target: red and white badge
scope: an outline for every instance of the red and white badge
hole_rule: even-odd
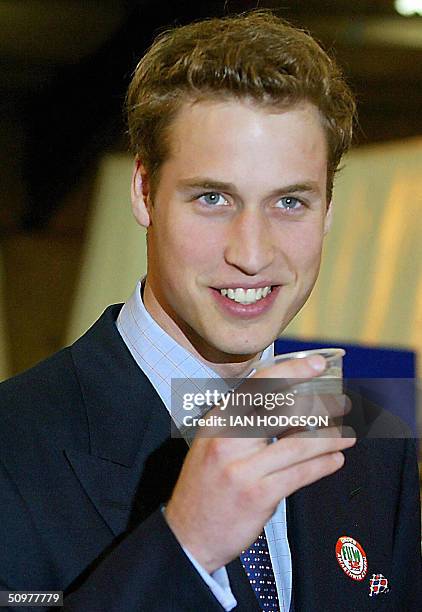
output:
[[[360,581],[365,578],[367,571],[367,558],[364,550],[360,544],[352,538],[347,536],[342,536],[337,540],[336,547],[336,556],[340,566],[346,574],[348,576],[354,580]]]

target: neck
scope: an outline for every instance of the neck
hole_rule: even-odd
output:
[[[244,361],[236,361],[236,356],[232,356],[234,360],[230,361],[230,356],[226,355],[219,361],[206,359],[168,313],[165,310],[157,299],[147,279],[143,291],[142,297],[145,308],[158,325],[176,341],[181,346],[187,350],[199,360],[213,370],[220,376],[224,378],[235,378],[247,376],[251,370],[251,364],[261,356],[261,353],[251,356],[237,356],[241,358],[245,357]]]

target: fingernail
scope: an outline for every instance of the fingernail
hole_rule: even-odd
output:
[[[322,372],[326,367],[326,362],[324,358],[320,355],[313,355],[307,358],[308,363],[314,370],[318,372]]]

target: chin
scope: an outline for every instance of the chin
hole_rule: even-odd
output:
[[[214,346],[216,349],[229,355],[238,356],[245,356],[245,358],[249,356],[254,355],[262,351],[266,348],[271,344],[272,340],[268,340],[268,343],[255,341],[251,342],[246,340],[242,342],[242,341],[233,342],[229,345],[225,342]]]

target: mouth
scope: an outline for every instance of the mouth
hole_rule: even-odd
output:
[[[268,285],[262,287],[252,288],[223,288],[219,290],[222,296],[233,301],[241,304],[246,305],[254,304],[264,299],[271,293],[274,286]]]
[[[218,304],[222,306],[226,311],[233,315],[250,317],[260,315],[270,308],[274,302],[281,288],[281,285],[264,285],[257,287],[243,287],[211,288],[214,297]]]

